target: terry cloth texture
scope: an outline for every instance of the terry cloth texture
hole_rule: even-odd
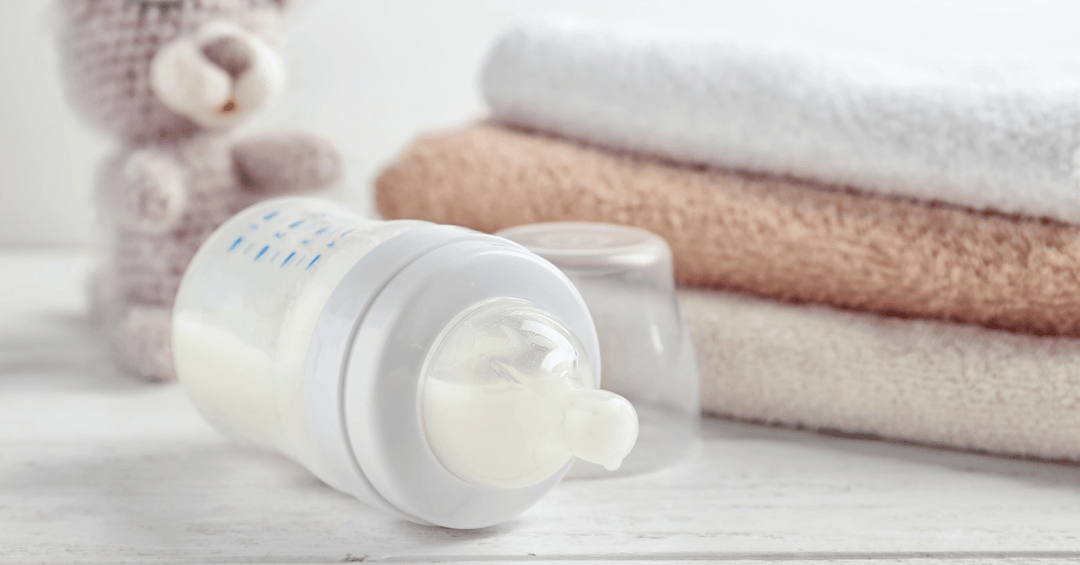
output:
[[[681,309],[688,322],[695,343],[701,375],[703,407],[706,411],[745,419],[821,429],[832,429],[1016,455],[1080,461],[1080,340],[1022,335],[942,322],[885,318],[870,314],[841,311],[817,305],[790,305],[732,293],[683,289],[679,293]]]
[[[769,48],[746,41],[699,40],[657,32],[582,21],[552,21],[521,24],[501,37],[486,62],[482,78],[483,92],[496,119],[612,147],[682,161],[786,176],[974,208],[1080,222],[1080,153],[1080,72],[1073,62],[1037,57],[1031,60],[1050,66],[1049,82],[1032,82],[1011,67],[991,59],[943,69],[912,61],[860,61],[844,55]]]
[[[788,180],[674,165],[628,155],[620,155],[566,141],[517,132],[490,125],[477,125],[464,130],[422,138],[376,180],[376,208],[386,218],[413,218],[460,225],[488,232],[522,224],[551,221],[587,221],[629,224],[664,236],[674,251],[676,278],[680,283],[736,291],[793,302],[810,302],[889,315],[970,323],[1031,334],[1080,336],[1080,228],[1036,221],[1022,221],[885,197],[825,189]]]

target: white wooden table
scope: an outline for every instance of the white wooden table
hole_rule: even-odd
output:
[[[0,252],[0,563],[31,563],[314,563],[360,561],[415,562],[632,562],[821,563],[1080,563],[1080,467],[996,458],[967,453],[706,420],[703,453],[697,460],[653,475],[602,481],[565,482],[529,512],[502,526],[468,532],[423,527],[393,519],[319,483],[302,468],[278,456],[238,448],[221,439],[202,422],[175,385],[151,386],[114,377],[86,326],[83,287],[90,260],[77,252]]]

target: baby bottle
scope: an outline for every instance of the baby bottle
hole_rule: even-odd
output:
[[[331,486],[410,521],[454,528],[479,528],[505,521],[531,506],[560,480],[576,457],[615,470],[634,445],[638,430],[637,412],[623,397],[600,389],[599,342],[589,311],[573,283],[552,264],[511,241],[462,228],[409,220],[381,221],[365,219],[324,200],[291,197],[262,202],[241,212],[222,225],[199,249],[183,278],[174,307],[173,353],[180,382],[198,409],[216,429],[234,440],[275,450],[294,459]]]

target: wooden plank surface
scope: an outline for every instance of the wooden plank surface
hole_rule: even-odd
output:
[[[991,457],[975,454],[706,420],[702,456],[682,466],[647,476],[563,483],[535,507],[510,523],[479,531],[464,532],[418,526],[390,518],[319,483],[301,467],[277,456],[236,447],[221,439],[200,420],[176,385],[150,386],[119,379],[109,370],[103,351],[86,327],[82,289],[89,262],[82,255],[0,253],[0,426],[0,562],[305,563],[365,561],[414,562],[633,562],[820,563],[1080,563],[1080,467]]]

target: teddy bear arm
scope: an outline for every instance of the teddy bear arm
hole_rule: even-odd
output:
[[[264,135],[240,141],[232,148],[232,159],[239,182],[245,189],[267,194],[280,194],[313,191],[328,187],[340,179],[342,172],[342,160],[338,151],[327,141],[311,134],[294,133],[290,134]]]
[[[184,168],[169,156],[158,151],[145,149],[136,151],[112,164],[106,173],[101,192],[107,213],[119,226],[131,230],[149,233],[161,233],[171,228],[181,216],[187,204],[187,194]]]

